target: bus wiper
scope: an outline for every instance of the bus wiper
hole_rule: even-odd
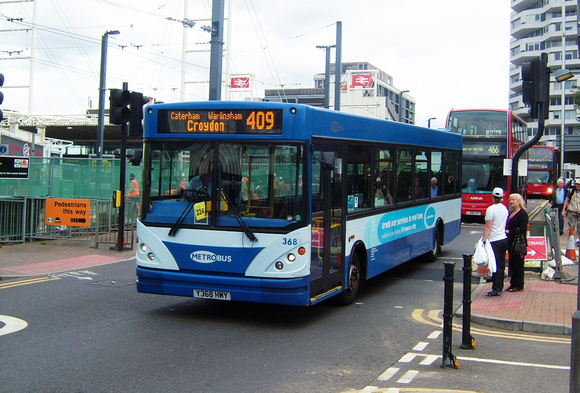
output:
[[[223,189],[220,189],[220,194],[227,204],[229,208],[228,209],[236,219],[238,223],[246,235],[252,242],[256,242],[258,240],[255,236],[251,229],[246,225],[241,216],[234,206],[229,198]]]
[[[210,197],[208,193],[204,191],[196,190],[186,190],[190,197],[190,201],[182,212],[177,221],[173,225],[169,231],[167,236],[174,236],[181,227],[183,223],[193,208],[194,207],[194,203],[200,201],[200,199],[205,200]]]

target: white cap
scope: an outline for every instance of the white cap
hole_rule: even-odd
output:
[[[493,189],[492,194],[495,197],[502,198],[504,194],[504,190],[502,188],[498,187],[497,187]]]
[[[580,178],[579,178],[575,180],[575,184],[580,184]]]

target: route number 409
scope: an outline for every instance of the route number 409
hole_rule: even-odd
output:
[[[298,239],[296,238],[283,238],[282,243],[284,245],[294,245],[292,246],[298,245]]]

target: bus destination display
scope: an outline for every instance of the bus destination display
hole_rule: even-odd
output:
[[[158,133],[195,134],[282,134],[282,109],[255,110],[186,110],[174,109],[172,110],[159,110],[158,115]]]

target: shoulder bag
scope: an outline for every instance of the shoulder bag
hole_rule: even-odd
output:
[[[511,246],[509,252],[510,250],[510,253],[518,254],[523,256],[527,254],[527,246],[526,242],[524,238],[521,234],[519,234],[515,236],[514,241]]]

